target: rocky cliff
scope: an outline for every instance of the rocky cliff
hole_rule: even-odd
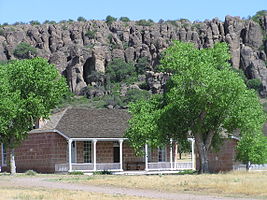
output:
[[[55,64],[60,72],[66,76],[70,87],[73,92],[77,94],[88,84],[87,76],[94,71],[105,72],[106,65],[114,58],[120,58],[128,62],[132,61],[135,62],[142,57],[147,57],[150,63],[152,68],[159,63],[160,53],[170,45],[172,40],[178,40],[192,42],[199,48],[204,48],[213,46],[217,42],[228,42],[232,56],[231,62],[234,68],[243,70],[248,79],[256,78],[261,80],[262,84],[261,96],[267,96],[267,68],[266,70],[267,39],[266,35],[267,29],[267,16],[261,18],[259,23],[249,20],[242,20],[238,17],[233,17],[227,16],[224,22],[215,19],[202,22],[190,22],[186,20],[172,21],[160,23],[140,24],[132,21],[128,22],[123,22],[119,21],[108,24],[104,21],[93,21],[54,24],[5,26],[1,27],[0,38],[0,60],[6,60],[15,59],[13,52],[17,45],[21,42],[26,42],[37,48],[37,55],[47,58],[50,62]]]

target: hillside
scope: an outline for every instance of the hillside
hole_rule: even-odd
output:
[[[216,19],[200,22],[191,22],[184,19],[176,21],[169,21],[158,23],[143,20],[122,22],[123,21],[116,21],[108,23],[104,21],[95,21],[97,20],[76,22],[71,21],[62,23],[53,24],[31,25],[27,24],[23,25],[3,26],[0,27],[0,61],[14,59],[18,57],[14,52],[20,42],[24,42],[29,44],[37,49],[36,55],[47,58],[50,62],[55,64],[60,72],[66,77],[71,90],[74,94],[83,94],[84,88],[93,84],[89,78],[94,72],[105,73],[107,66],[115,59],[119,59],[128,63],[137,63],[144,58],[150,63],[148,68],[151,72],[146,74],[146,79],[148,83],[148,89],[158,93],[161,90],[162,80],[166,77],[161,74],[154,73],[155,66],[159,63],[161,52],[169,46],[173,40],[178,40],[192,42],[199,48],[205,48],[210,47],[217,42],[228,42],[232,56],[231,62],[234,68],[243,70],[248,79],[259,79],[261,83],[260,93],[263,97],[267,96],[267,70],[266,66],[267,58],[267,16],[261,17],[258,23],[251,20],[243,20],[238,17],[226,16],[224,23]],[[36,56],[28,52],[28,57]]]

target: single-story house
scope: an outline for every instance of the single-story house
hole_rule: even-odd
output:
[[[111,171],[140,170],[144,170],[148,171],[153,170],[173,170],[196,169],[198,166],[198,157],[194,152],[194,139],[190,137],[191,147],[191,152],[183,160],[178,155],[177,144],[172,140],[169,145],[155,149],[150,149],[148,145],[144,146],[145,156],[137,156],[129,144],[128,139],[123,136],[127,129],[130,116],[127,111],[114,109],[105,109],[71,108],[71,107],[51,115],[50,120],[41,121],[36,128],[29,132],[29,135],[15,151],[15,155],[17,171],[21,172],[32,169],[38,172],[49,173],[78,171],[89,172],[106,170]],[[236,141],[230,139],[225,141],[221,151],[217,153],[210,153],[210,163],[213,171],[231,170],[233,167]],[[8,165],[8,149],[2,144],[0,150],[0,164],[2,171],[9,170]]]

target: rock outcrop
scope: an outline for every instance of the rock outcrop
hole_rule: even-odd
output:
[[[88,77],[93,71],[104,72],[107,65],[114,58],[119,58],[123,59],[127,62],[135,62],[142,57],[146,57],[150,63],[152,68],[159,63],[160,53],[171,44],[172,40],[180,40],[194,43],[199,48],[205,48],[213,46],[217,42],[228,42],[232,56],[231,62],[234,68],[243,70],[248,78],[257,78],[261,80],[263,86],[261,94],[267,96],[267,72],[266,65],[267,43],[266,39],[267,25],[267,15],[261,19],[259,24],[251,20],[242,20],[238,17],[233,17],[227,16],[224,22],[214,19],[210,21],[207,20],[203,22],[175,21],[160,23],[154,23],[149,26],[141,26],[134,22],[114,22],[110,25],[102,21],[93,21],[54,24],[5,26],[1,28],[0,39],[0,60],[6,60],[15,59],[13,52],[16,46],[21,42],[27,42],[38,49],[38,55],[47,58],[50,62],[55,64],[60,72],[67,78],[71,90],[78,95],[88,84]],[[162,90],[160,86],[162,80],[158,80],[158,75],[151,73],[147,79],[151,80],[153,76],[159,82],[155,83],[149,82],[150,85],[155,92]]]

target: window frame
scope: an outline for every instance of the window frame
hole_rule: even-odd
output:
[[[2,143],[1,146],[1,162],[2,166],[7,166],[7,153],[5,145]]]
[[[86,163],[92,163],[92,142],[90,141],[84,141],[83,144],[83,162]],[[87,158],[85,160],[85,156],[88,156],[88,160],[86,160]]]
[[[158,147],[158,162],[167,162],[167,147],[165,146],[161,147]],[[160,156],[161,154],[161,158],[160,160]]]

